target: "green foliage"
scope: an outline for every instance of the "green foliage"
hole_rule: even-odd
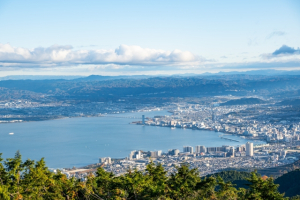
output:
[[[7,200],[17,199],[19,200],[32,199],[36,200],[47,199],[86,200],[106,199],[111,200],[115,199],[120,200],[130,199],[137,200],[168,200],[172,199],[179,200],[183,199],[220,200],[261,200],[265,199],[278,200],[286,199],[277,190],[278,185],[274,183],[272,177],[264,180],[254,172],[248,179],[249,185],[249,189],[241,188],[237,189],[228,179],[243,179],[245,174],[237,174],[230,172],[224,172],[222,175],[228,180],[224,180],[221,176],[212,176],[201,179],[197,169],[192,169],[186,164],[176,167],[176,171],[169,176],[161,164],[156,165],[152,162],[147,166],[145,171],[130,170],[125,175],[117,176],[110,172],[106,172],[102,167],[98,168],[95,174],[89,173],[84,182],[75,178],[68,178],[61,172],[53,173],[49,171],[45,164],[44,159],[36,162],[31,160],[22,161],[21,155],[18,151],[14,158],[3,160],[0,153],[0,199]],[[299,199],[299,196],[292,199]]]
[[[300,195],[300,171],[298,168],[297,170],[287,173],[279,177],[275,180],[275,183],[280,185],[278,189],[281,192],[285,192],[285,196],[290,197],[297,195]]]
[[[284,194],[279,193],[277,189],[279,185],[275,184],[273,180],[273,178],[267,178],[265,181],[254,172],[252,172],[252,174],[251,178],[246,179],[252,184],[249,184],[249,188],[250,188],[246,193],[245,197],[247,198],[245,199],[253,199],[262,200],[266,199],[279,200],[286,199],[282,196],[284,196]]]
[[[231,171],[224,171],[214,174],[206,176],[208,177],[215,177],[215,178],[219,176],[226,182],[230,182],[235,185],[236,188],[242,188],[240,187],[247,188],[249,187],[246,185],[250,183],[245,179],[247,179],[251,177],[251,173],[247,172]]]

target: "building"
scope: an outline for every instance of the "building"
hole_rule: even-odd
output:
[[[151,151],[150,154],[151,154],[150,157],[155,158],[160,157],[162,152],[161,150],[157,151]]]
[[[242,151],[244,152],[236,152],[235,155],[237,157],[241,157],[246,156],[246,152]]]
[[[242,145],[236,148],[237,153],[238,152],[242,152],[246,151],[246,149],[245,145]]]
[[[189,146],[184,146],[183,148],[183,152],[188,152],[192,154],[193,152],[193,147]]]
[[[141,151],[139,151],[133,150],[135,151],[131,151],[131,153],[129,155],[129,160],[137,159],[141,159],[143,157]]]
[[[196,146],[195,151],[195,153],[200,153],[200,146],[198,146],[200,145]]]
[[[228,153],[227,152],[228,157],[231,156],[229,157],[234,157],[235,154],[234,151],[235,153],[234,149],[235,151],[234,147],[230,147],[230,149]]]
[[[178,156],[178,155],[180,151],[177,149],[171,149],[173,150],[169,150],[168,153],[169,155]]]
[[[207,147],[206,149],[208,154],[209,153],[224,152],[227,152],[231,149],[229,148],[231,147],[224,145],[221,147]]]
[[[142,115],[142,124],[145,125],[145,115]]]
[[[246,145],[246,156],[253,156],[253,143],[247,142]]]
[[[104,158],[99,158],[99,163],[110,164],[111,164],[111,158],[109,157],[102,157]]]
[[[285,158],[286,154],[286,151],[284,150],[280,151],[279,154],[280,156],[284,156]]]
[[[198,145],[197,147],[196,145],[195,153],[205,153],[206,151],[206,150],[205,146],[202,146]]]

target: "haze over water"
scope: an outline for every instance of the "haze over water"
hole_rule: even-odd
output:
[[[227,135],[226,137],[239,140],[241,142],[234,142],[219,138],[220,133],[209,131],[185,129],[173,129],[166,127],[145,126],[128,124],[133,121],[138,119],[126,118],[109,117],[73,118],[34,122],[20,123],[0,124],[0,153],[3,153],[3,158],[13,157],[15,152],[19,149],[24,159],[28,158],[38,160],[44,156],[48,167],[55,168],[72,167],[74,166],[79,167],[98,162],[98,157],[124,158],[133,150],[141,150],[148,151],[161,150],[165,152],[170,149],[178,148],[181,152],[184,145],[192,146],[203,145],[207,147],[227,145],[235,146],[245,144],[248,140],[235,136]],[[156,115],[168,115],[169,113],[165,111],[154,111],[152,112],[147,112],[127,113],[109,116],[126,117],[140,117],[144,114],[147,117],[152,117]],[[257,141],[253,143],[264,143],[261,141]],[[10,132],[14,132],[14,135],[9,135]]]

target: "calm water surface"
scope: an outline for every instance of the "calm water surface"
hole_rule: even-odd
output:
[[[137,121],[137,119],[123,118],[117,118],[109,117],[71,118],[36,122],[0,124],[0,153],[3,153],[3,158],[13,157],[15,152],[19,149],[24,159],[30,158],[36,160],[45,157],[46,162],[49,167],[54,168],[72,167],[74,166],[78,167],[98,162],[98,157],[103,157],[122,158],[128,156],[129,152],[133,150],[144,150],[146,151],[161,150],[165,152],[169,149],[174,148],[181,150],[184,145],[194,146],[199,145],[203,145],[207,147],[227,145],[235,145],[245,144],[247,140],[234,136],[225,136],[239,140],[241,142],[233,142],[219,138],[220,133],[208,131],[185,129],[173,129],[165,127],[145,126],[128,124],[133,121]],[[152,117],[156,115],[168,115],[169,113],[165,111],[154,111],[152,112],[143,112],[119,114],[110,116],[127,117],[141,117],[143,113],[147,117]],[[14,135],[9,135],[10,132],[14,132]],[[253,143],[264,143],[259,141]]]

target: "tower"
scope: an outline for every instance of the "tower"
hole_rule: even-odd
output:
[[[247,142],[246,145],[246,156],[253,156],[253,143]]]

